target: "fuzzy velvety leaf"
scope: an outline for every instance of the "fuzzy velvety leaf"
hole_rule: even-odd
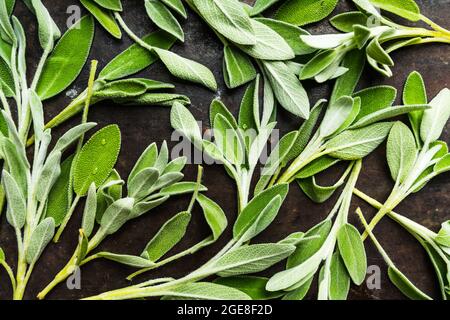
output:
[[[355,284],[360,285],[364,280],[366,275],[367,263],[366,255],[363,242],[360,234],[357,229],[353,226],[347,223],[340,228],[337,235],[337,240],[339,248],[340,254],[351,278]]]
[[[192,0],[195,6],[206,21],[210,25],[218,32],[225,37],[238,44],[247,45],[253,45],[256,43],[254,30],[249,17],[241,3],[237,0]]]
[[[444,88],[429,104],[431,105],[431,109],[426,110],[424,113],[420,129],[420,134],[422,141],[430,143],[438,140],[450,116],[450,91],[448,88]]]
[[[384,123],[377,123],[363,128],[345,131],[330,140],[327,144],[327,148],[330,152],[329,155],[336,158],[344,160],[356,160],[365,157],[378,147],[386,138],[393,124],[385,121]]]
[[[392,177],[396,182],[401,183],[406,179],[415,163],[418,151],[417,150],[413,134],[407,126],[401,122],[396,122],[392,128],[388,138],[386,154],[387,154],[387,160]]]
[[[228,45],[224,47],[224,76],[225,82],[228,88],[235,88],[240,86],[253,80],[256,76],[256,71],[250,59],[238,49],[233,46]]]
[[[26,259],[28,264],[33,264],[38,260],[42,253],[45,248],[51,240],[54,235],[55,231],[55,226],[53,218],[46,218],[41,222],[36,227],[31,235],[29,245],[26,252]]]
[[[403,104],[408,105],[427,104],[428,102],[427,94],[424,82],[422,76],[417,71],[413,71],[408,77],[406,81],[403,93]],[[415,136],[417,141],[420,141],[420,127],[423,116],[423,111],[415,111],[408,114],[411,125]]]
[[[94,20],[90,17],[86,16],[68,30],[58,42],[45,64],[37,85],[36,91],[42,100],[48,99],[58,94],[64,90],[74,81],[81,71],[88,57],[94,35]]]
[[[81,4],[89,11],[105,30],[111,34],[114,38],[121,39],[122,35],[120,28],[115,19],[113,13],[106,9],[100,6],[93,0],[80,0]]]
[[[154,23],[161,29],[176,37],[178,39],[183,42],[184,40],[184,34],[183,30],[181,26],[177,20],[165,5],[158,0],[145,0],[145,6],[147,14]]]
[[[188,212],[181,212],[176,215],[169,220],[162,226],[158,232],[146,246],[144,251],[141,256],[151,261],[155,262],[165,255],[168,252],[180,241],[181,241],[185,234],[189,223],[191,219],[191,214]]]
[[[277,12],[275,17],[280,20],[294,24],[299,26],[309,24],[314,22],[318,22],[326,17],[333,11],[337,4],[339,0],[314,1],[316,0],[289,0],[282,5]]]
[[[120,131],[117,125],[110,125],[103,128],[93,135],[86,143],[80,151],[75,161],[73,171],[73,184],[74,190],[77,195],[82,196],[86,194],[91,183],[94,182],[96,186],[100,186],[106,179],[109,175],[115,164],[120,151],[121,141],[121,136]]]
[[[288,111],[302,118],[309,119],[309,110],[310,106],[308,97],[306,92],[302,85],[294,73],[290,72],[285,63],[273,61],[274,62],[264,61],[263,63],[264,69],[271,84],[275,95],[280,105]]]
[[[133,44],[128,48],[117,56],[107,64],[99,74],[99,79],[110,80],[108,81],[119,79],[139,72],[146,68],[158,60],[158,56],[137,44]],[[162,31],[157,31],[142,38],[142,41],[153,47],[157,47],[163,49],[169,49],[175,42],[175,38]]]
[[[214,283],[237,289],[245,293],[250,296],[254,300],[269,300],[278,298],[283,295],[283,293],[277,292],[269,292],[264,289],[268,280],[267,278],[254,276],[237,276],[234,277],[217,278]]]

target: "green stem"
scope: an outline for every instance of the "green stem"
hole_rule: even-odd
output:
[[[378,250],[389,267],[395,267],[394,263],[393,262],[385,251],[372,232],[364,217],[360,208],[359,207],[356,211],[366,231],[370,237],[372,241]]]
[[[286,183],[291,183],[295,178],[299,171],[309,164],[313,161],[329,153],[330,151],[325,149],[322,145],[322,140],[323,139],[319,138],[315,141],[311,141],[310,146],[307,146],[302,154],[299,155],[288,168],[278,180],[277,184]]]
[[[196,184],[193,194],[191,199],[187,210],[188,212],[192,212],[193,206],[194,206],[197,199],[201,182],[203,174],[203,168],[202,166],[198,166],[198,170]]]
[[[16,281],[14,275],[14,274],[11,268],[7,263],[6,261],[1,261],[0,264],[5,270],[6,271],[11,282],[11,287],[12,285],[13,293],[16,289]]]
[[[119,24],[127,34],[130,38],[142,47],[152,52],[154,51],[154,48],[138,37],[127,25],[118,12],[115,12],[114,16]]]
[[[440,26],[434,22],[430,19],[423,15],[421,15],[421,20],[427,24],[435,30],[442,33],[447,35],[450,36],[450,31]]]
[[[76,196],[69,210],[65,216],[62,222],[57,231],[53,240],[56,244],[58,242],[71,217],[75,210],[77,205],[81,198],[81,196],[77,195]]]

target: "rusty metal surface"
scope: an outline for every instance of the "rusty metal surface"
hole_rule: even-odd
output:
[[[190,12],[187,21],[182,23],[186,34],[186,43],[177,45],[172,49],[181,55],[205,63],[214,73],[221,89],[215,94],[201,87],[178,81],[169,75],[161,64],[157,63],[140,75],[177,84],[176,91],[188,95],[192,101],[191,109],[196,118],[208,123],[208,109],[211,99],[219,96],[233,112],[237,113],[243,89],[227,90],[222,79],[222,46],[194,13]],[[172,132],[169,122],[169,109],[156,107],[125,107],[106,102],[92,108],[89,116],[90,120],[98,122],[100,127],[115,122],[121,127],[123,144],[117,168],[124,178],[140,154],[153,140],[159,144],[165,139],[170,140]],[[426,82],[429,96],[433,96],[442,88],[449,85],[449,47],[442,45],[429,45],[425,47],[412,47],[395,53],[394,78],[387,79],[371,71],[365,72],[360,87],[382,84],[389,84],[400,90],[408,74],[414,70],[421,72]],[[386,217],[377,228],[375,233],[399,268],[420,288],[438,298],[437,282],[431,265],[422,249],[410,235]],[[119,232],[105,241],[101,248],[120,253],[139,254],[147,242],[167,219],[186,208],[189,199],[185,197],[172,200],[140,218],[130,222]],[[313,203],[293,184],[290,193],[277,219],[264,234],[258,237],[257,242],[276,241],[293,231],[304,231],[325,217],[333,205],[336,196],[321,206]],[[436,179],[419,193],[411,196],[398,207],[398,211],[434,230],[438,230],[440,223],[450,218],[449,210],[450,198],[448,190],[450,175],[446,174]],[[48,299],[75,299],[129,285],[125,278],[133,269],[110,262],[98,260],[82,268],[82,290],[68,290],[63,282],[49,295]],[[76,245],[81,213],[79,209],[72,219],[59,244],[51,244],[38,263],[29,284],[26,299],[32,299],[49,282],[70,257]],[[385,151],[382,147],[366,159],[357,187],[381,201],[385,199],[392,186],[385,158]],[[206,166],[204,183],[209,189],[208,195],[223,207],[230,221],[234,221],[236,208],[234,185],[220,166]],[[368,265],[378,265],[382,271],[381,290],[369,290],[364,284],[360,287],[352,286],[349,299],[403,299],[402,294],[388,281],[384,262],[371,243],[367,242]],[[143,276],[141,279],[164,276],[179,277],[201,265],[230,239],[231,233],[229,229],[218,243],[198,253]],[[101,68],[115,55],[132,43],[126,35],[121,41],[113,39],[97,25],[95,39],[90,58],[99,60]],[[144,14],[142,1],[123,0],[125,21],[141,36],[156,29]],[[27,30],[29,46],[29,63],[36,63],[40,53],[34,18],[19,2],[16,12]],[[424,14],[445,27],[449,28],[450,7],[446,1],[424,1],[418,1]],[[15,237],[3,214],[0,226],[0,245],[7,253],[9,261],[15,269],[16,251]],[[206,236],[208,231],[199,211],[195,211],[187,239],[174,249],[181,250]],[[43,0],[60,27],[65,26],[67,17],[66,10],[75,1],[65,0]],[[71,100],[64,94],[45,103],[46,118],[51,118]],[[306,85],[312,102],[328,96],[330,85],[316,85],[307,81]],[[279,126],[284,131],[296,129],[301,122],[281,110],[279,116]],[[11,292],[4,272],[0,269],[0,300],[11,297]],[[87,81],[88,71],[86,67],[71,89],[82,91]],[[329,23],[325,21],[307,28],[314,33],[332,31]],[[318,178],[321,183],[331,182],[332,178],[341,169],[335,168],[328,175]],[[353,208],[360,205],[368,216],[375,211],[355,198]],[[193,180],[196,173],[196,166],[190,166],[185,170],[187,178]],[[341,12],[350,7],[349,1],[342,1],[334,13]],[[55,131],[59,133],[77,123],[77,118]],[[449,125],[443,137],[447,142],[450,138]],[[280,265],[265,273],[269,274],[281,269]],[[315,298],[315,287],[307,297]],[[350,219],[358,225],[354,214]]]

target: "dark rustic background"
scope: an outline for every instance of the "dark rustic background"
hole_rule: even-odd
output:
[[[193,12],[189,11],[188,19],[182,24],[186,34],[186,41],[175,45],[172,50],[183,56],[202,62],[213,71],[219,84],[219,92],[213,93],[201,87],[180,81],[170,76],[161,63],[157,63],[140,75],[176,84],[176,92],[188,95],[192,101],[191,110],[197,118],[208,123],[208,106],[213,98],[220,97],[236,115],[244,88],[229,91],[222,81],[222,45]],[[159,144],[165,139],[169,140],[172,132],[169,122],[169,109],[156,107],[125,107],[106,102],[92,108],[88,119],[99,123],[98,128],[115,122],[121,127],[123,144],[117,168],[124,179],[146,145],[154,141]],[[395,53],[394,78],[387,79],[367,69],[360,84],[361,88],[374,85],[389,84],[400,90],[408,74],[415,69],[424,75],[430,99],[448,84],[450,48],[444,45],[428,45],[421,47],[411,47]],[[399,268],[419,287],[434,297],[439,298],[437,283],[432,266],[423,250],[411,236],[387,217],[377,228],[375,233]],[[147,242],[164,222],[178,212],[185,209],[189,200],[185,197],[174,199],[134,221],[130,222],[119,232],[104,242],[100,249],[109,250],[119,253],[139,254]],[[325,217],[333,205],[336,197],[321,205],[314,204],[293,184],[289,195],[277,219],[266,232],[258,238],[257,242],[276,241],[292,232],[306,230]],[[448,174],[436,179],[420,192],[408,198],[397,210],[433,230],[438,230],[441,222],[450,218],[448,207],[450,203],[448,188],[450,178]],[[134,270],[111,262],[99,260],[82,267],[82,290],[68,290],[63,282],[49,295],[48,299],[77,299],[130,284],[125,277]],[[81,210],[75,214],[58,245],[51,244],[45,252],[36,267],[28,287],[26,298],[31,300],[48,283],[66,262],[76,246]],[[365,159],[363,170],[358,183],[360,189],[381,201],[385,199],[392,187],[385,159],[384,146]],[[207,166],[205,172],[204,183],[209,189],[208,195],[218,202],[226,212],[231,225],[235,218],[236,206],[236,193],[234,185],[220,166]],[[348,299],[404,299],[403,295],[387,280],[385,264],[369,240],[366,245],[369,265],[379,265],[382,271],[381,290],[369,290],[364,284],[360,287],[352,286]],[[141,277],[141,279],[165,276],[180,277],[206,261],[230,239],[231,233],[229,229],[216,244],[203,250],[194,256],[188,257]],[[100,69],[112,58],[132,43],[125,34],[122,40],[114,39],[97,25],[95,39],[90,58],[100,60]],[[143,1],[123,0],[125,21],[140,37],[156,29],[145,14]],[[27,30],[30,73],[33,72],[41,52],[37,39],[35,18],[27,10],[19,0],[15,12]],[[450,8],[448,0],[418,1],[424,14],[445,27],[449,28]],[[175,250],[181,250],[197,242],[209,233],[200,211],[196,210],[186,238]],[[0,246],[7,252],[8,260],[15,269],[16,247],[14,235],[3,214],[0,226]],[[64,30],[68,16],[66,12],[68,5],[80,5],[74,0],[43,0],[59,26]],[[71,99],[62,95],[45,103],[45,112],[48,119],[57,114]],[[311,102],[328,97],[330,84],[320,86],[306,82]],[[285,132],[298,128],[300,121],[282,110],[279,114],[279,127]],[[0,299],[9,299],[12,293],[4,271],[0,269]],[[71,88],[80,92],[86,86],[88,71],[87,66]],[[306,28],[313,33],[334,32],[327,21]],[[336,168],[318,179],[323,183],[332,182],[342,168]],[[376,212],[355,198],[353,206],[362,206],[367,216]],[[350,1],[342,1],[333,14],[348,10],[351,6]],[[188,179],[195,180],[196,166],[188,166],[185,172]],[[59,134],[77,123],[77,118],[55,131]],[[265,273],[269,275],[281,269],[280,265]],[[315,284],[308,297],[316,298]],[[447,128],[442,139],[448,141],[450,136]],[[353,213],[349,218],[359,226]]]

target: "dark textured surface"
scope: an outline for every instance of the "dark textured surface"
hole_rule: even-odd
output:
[[[192,101],[191,109],[197,119],[208,122],[208,106],[213,97],[220,97],[236,115],[243,89],[226,90],[222,78],[222,46],[194,13],[189,12],[188,20],[182,24],[186,34],[185,44],[178,44],[172,49],[183,56],[200,61],[212,69],[219,83],[219,92],[213,93],[195,85],[180,82],[170,76],[161,64],[157,63],[141,74],[154,79],[172,82],[177,85],[176,91],[188,95]],[[126,107],[103,103],[92,108],[89,119],[99,123],[99,127],[115,122],[121,127],[123,145],[117,168],[122,176],[126,177],[133,164],[147,145],[154,141],[159,144],[165,139],[169,140],[172,132],[169,122],[169,109],[153,107]],[[442,88],[449,85],[449,47],[444,45],[429,45],[422,47],[412,47],[395,53],[394,78],[387,79],[370,71],[366,72],[359,87],[383,84],[393,85],[400,91],[408,74],[414,70],[421,72],[426,82],[429,97],[433,96]],[[437,284],[432,267],[422,249],[412,237],[391,221],[385,218],[374,232],[400,269],[420,288],[438,298]],[[336,197],[321,205],[314,204],[305,197],[296,186],[292,184],[290,193],[277,219],[257,241],[276,241],[294,231],[304,231],[325,217],[333,205]],[[121,231],[105,241],[101,248],[120,253],[139,254],[146,243],[166,220],[187,206],[188,198],[177,198],[136,220],[128,223]],[[450,203],[448,188],[450,178],[448,174],[436,179],[419,193],[411,196],[398,207],[398,211],[434,230],[438,230],[440,223],[450,218],[448,207]],[[75,299],[128,285],[125,278],[133,269],[105,261],[96,261],[82,268],[82,290],[68,290],[63,282],[49,295],[49,299]],[[58,245],[51,244],[38,263],[29,284],[26,298],[31,299],[51,280],[71,255],[76,245],[81,213],[79,209],[70,223]],[[365,160],[358,187],[380,201],[385,199],[392,186],[385,159],[385,150],[382,146]],[[220,166],[207,166],[205,172],[204,184],[209,188],[208,196],[219,202],[227,214],[230,222],[234,221],[236,208],[234,185]],[[387,280],[385,264],[370,242],[367,242],[368,265],[379,265],[382,271],[381,290],[368,290],[364,283],[361,287],[352,287],[349,299],[403,299],[403,295]],[[217,243],[192,257],[188,257],[142,277],[143,278],[166,276],[179,277],[199,266],[221,248],[230,239],[230,229]],[[100,60],[100,68],[131,43],[127,35],[121,40],[114,40],[97,25],[95,40],[90,58]],[[125,20],[140,37],[156,28],[144,14],[142,1],[123,0]],[[30,67],[38,61],[40,50],[36,37],[36,25],[33,17],[20,3],[15,10],[28,33]],[[418,1],[424,14],[445,27],[449,28],[450,8],[447,1],[424,1]],[[174,249],[178,251],[195,243],[206,235],[208,230],[199,211],[195,212],[186,240]],[[14,235],[3,214],[0,226],[0,246],[5,249],[10,263],[14,266],[16,247]],[[71,0],[44,0],[56,22],[63,30],[67,19],[66,8],[77,1]],[[50,118],[69,102],[70,98],[63,94],[45,104],[46,117]],[[329,85],[318,86],[312,83],[306,83],[311,101],[328,97]],[[279,114],[279,126],[284,131],[296,129],[301,122],[281,110]],[[0,269],[0,299],[10,298],[11,294],[5,273]],[[85,87],[88,71],[86,67],[71,89],[80,91]],[[333,31],[325,21],[308,29],[314,33]],[[356,198],[352,207],[361,206],[368,216],[375,212]],[[341,169],[336,168],[325,177],[320,177],[319,182],[328,183]],[[194,180],[196,172],[195,166],[189,166],[185,171],[188,179]],[[59,134],[77,123],[77,118],[55,131]],[[344,11],[350,7],[347,1],[342,1],[335,13]],[[448,141],[450,137],[447,126],[443,139]],[[315,288],[308,297],[315,298]],[[356,217],[352,213],[351,220],[356,223]],[[278,270],[283,266],[279,266],[266,273]]]

